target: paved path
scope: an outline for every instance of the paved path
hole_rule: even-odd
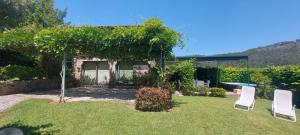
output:
[[[18,103],[22,102],[22,101],[26,100],[26,97],[20,96],[16,94],[14,95],[0,96],[0,112],[1,112],[17,104]]]
[[[38,98],[39,99],[47,99],[54,100],[58,97],[57,96],[51,95],[42,95],[26,94],[14,94],[10,95],[0,96],[0,112],[2,112],[11,107],[23,101],[30,99]]]

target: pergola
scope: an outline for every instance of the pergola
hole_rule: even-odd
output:
[[[20,30],[0,33],[0,48],[9,49],[18,49],[21,51],[27,48],[35,48],[40,52],[54,56],[59,56],[62,60],[62,69],[61,76],[62,80],[60,102],[64,102],[66,65],[66,58],[78,55],[85,55],[88,57],[97,57],[105,59],[109,61],[118,61],[155,60],[159,60],[161,70],[163,69],[162,66],[163,57],[167,55],[171,55],[173,47],[178,46],[182,46],[181,35],[163,24],[163,22],[158,19],[151,19],[145,21],[142,25],[132,26],[95,27],[91,26],[82,26],[78,27],[72,26],[59,26],[40,30],[35,32]]]
[[[206,62],[215,62],[216,64],[217,70],[218,68],[217,77],[217,86],[219,83],[219,76],[220,78],[219,71],[219,67],[221,62],[230,61],[244,61],[246,62],[247,70],[248,72],[249,66],[249,61],[248,56],[204,56],[206,57],[202,56],[179,56],[181,57],[176,57],[176,61],[169,61],[168,63],[172,62],[171,63],[180,61],[194,59],[197,63]],[[250,79],[250,76],[249,77]],[[249,82],[249,79],[248,80]]]

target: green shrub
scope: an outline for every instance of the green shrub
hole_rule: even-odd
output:
[[[176,89],[175,84],[171,82],[164,82],[163,86],[164,84],[164,89],[168,90],[170,93],[170,94],[174,94],[174,93]]]
[[[252,72],[250,79],[251,82],[256,84],[259,85],[267,85],[271,83],[271,78],[270,78],[261,71],[255,71],[257,72]]]
[[[33,58],[22,54],[18,52],[6,49],[0,49],[0,66],[14,65],[27,66],[31,67],[36,66],[36,64]]]
[[[136,85],[140,87],[144,87],[145,86],[150,87],[157,86],[157,83],[159,79],[159,76],[154,72],[148,72],[143,75],[139,76],[134,76],[133,79]]]
[[[197,95],[204,96],[208,96],[209,88],[201,86],[197,86],[199,87],[194,87],[194,92],[197,92],[199,94]]]
[[[271,79],[261,71],[256,71],[251,74],[251,82],[256,84],[257,85],[256,90],[256,94],[258,97],[267,98],[271,99],[271,98],[273,94],[273,89],[271,87],[270,82],[271,84]]]
[[[224,82],[248,82],[250,78],[249,79],[250,71],[246,69],[248,68],[229,67],[221,69],[220,78],[221,81]]]
[[[172,106],[172,99],[171,95],[168,90],[163,90],[162,92],[159,88],[149,87],[143,87],[138,90],[135,95],[136,99],[136,102],[135,107],[137,110],[146,111],[161,111],[170,109]]]
[[[211,90],[210,96],[217,97],[226,97],[226,90],[222,88],[218,88],[214,87],[216,88],[211,88],[210,92]]]
[[[21,66],[15,65],[8,65],[8,66],[0,68],[0,79],[3,80],[17,79],[24,80],[28,80],[36,78],[40,78],[43,75],[41,71],[37,69],[30,67]]]
[[[256,88],[256,92],[255,92],[257,97],[269,99],[273,99],[274,92],[275,88],[274,88],[270,85],[266,85],[262,86],[257,86]]]
[[[180,81],[181,82],[181,86],[180,90],[181,90],[183,95],[191,95],[193,91],[194,76],[196,68],[195,69],[194,61],[192,60],[186,60],[171,66],[167,68],[165,75],[166,74],[170,79],[172,75],[176,74],[176,75]]]
[[[247,68],[229,67],[222,69],[221,72],[220,77],[221,81],[226,82],[246,82],[251,81],[249,82],[256,83],[260,88],[261,86],[262,85],[271,85],[271,87],[283,89],[287,89],[297,91],[295,90],[300,90],[300,65],[287,65],[285,66],[273,66],[266,68],[250,68],[247,72]],[[251,76],[250,78],[248,77]]]
[[[276,88],[294,90],[300,90],[300,65],[288,65],[286,66],[280,66],[274,67],[276,66],[269,67],[264,70],[264,72],[270,79],[271,77],[271,85],[275,86]]]

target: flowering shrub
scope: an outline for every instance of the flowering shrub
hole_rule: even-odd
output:
[[[144,87],[137,90],[137,91],[135,95],[136,99],[136,102],[135,107],[137,110],[146,111],[161,111],[170,109],[172,106],[172,99],[171,95],[168,90],[160,90],[159,88],[149,87]]]

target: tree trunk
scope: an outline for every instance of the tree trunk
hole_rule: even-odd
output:
[[[62,82],[61,85],[61,92],[59,101],[60,103],[64,103],[65,101],[64,97],[65,93],[65,73],[66,59],[66,54],[64,53],[62,64],[62,70],[60,74]]]

